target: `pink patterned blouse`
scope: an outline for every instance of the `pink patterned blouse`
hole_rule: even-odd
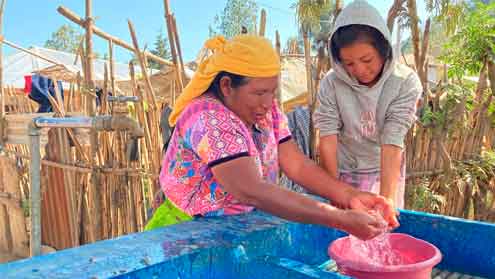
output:
[[[280,111],[274,101],[271,109],[264,120],[258,122],[254,127],[248,128],[236,115],[210,94],[205,94],[195,100],[183,111],[178,120],[168,148],[163,160],[160,176],[160,183],[165,196],[169,199],[178,207],[190,215],[226,215],[242,213],[252,210],[251,206],[239,202],[220,185],[211,172],[211,168],[219,164],[244,156],[250,156],[254,157],[260,173],[268,182],[277,183],[279,169],[278,158],[278,144],[288,141],[291,137],[286,116]]]

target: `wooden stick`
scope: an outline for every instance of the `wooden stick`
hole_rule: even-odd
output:
[[[138,176],[143,175],[141,176],[156,177],[160,175],[156,173],[149,173],[145,172],[145,169],[139,168],[110,168],[106,167],[106,168],[100,167],[102,168],[98,168],[102,173],[106,173],[116,175],[125,175],[127,174],[131,176]],[[52,161],[45,159],[41,160],[42,165],[64,169],[68,171],[83,173],[90,173],[93,169],[89,166],[80,166],[63,163]],[[30,156],[24,154],[20,152],[5,149],[4,151],[9,154],[11,154],[26,160],[30,160]]]
[[[266,26],[266,20],[267,14],[265,9],[262,9],[261,12],[260,20],[259,35],[264,38]]]
[[[103,31],[97,27],[93,25],[93,30],[94,34],[106,40],[112,40],[115,44],[120,46],[128,50],[134,51],[134,48],[129,44],[122,40]],[[80,26],[84,27],[85,21],[76,14],[63,6],[59,6],[57,9],[58,12],[66,18]],[[147,51],[143,53],[146,57],[151,59],[161,64],[166,65],[173,66],[174,64],[167,60],[153,54]]]
[[[1,98],[0,103],[1,107],[0,112],[2,119],[5,115],[5,99],[4,94],[3,73],[3,46],[2,41],[4,40],[0,40],[0,95],[1,93],[0,100]],[[0,5],[0,38],[3,38],[3,17],[6,0],[2,0],[1,4]]]
[[[310,155],[309,153],[310,158],[314,159],[315,150],[314,146],[315,140],[315,135],[312,122],[312,116],[314,100],[313,87],[312,77],[311,70],[310,45],[308,34],[306,31],[303,35],[304,45],[305,61],[306,71],[307,85],[309,105],[310,115],[310,134],[309,138],[310,144]]]
[[[145,82],[145,86],[148,96],[151,100],[151,105],[153,109],[153,111],[156,111],[157,106],[155,94],[150,80],[148,74],[147,76],[144,58],[139,48],[138,42],[134,28],[132,22],[128,19],[128,24],[132,39],[134,46],[134,50],[136,57],[138,57],[139,62],[141,67],[142,74],[144,78]]]
[[[177,81],[181,90],[183,87],[183,82],[181,72],[181,65],[179,64],[178,55],[176,48],[176,37],[174,34],[173,22],[172,17],[170,10],[169,0],[164,0],[164,7],[165,19],[170,47],[172,58],[173,64],[175,65],[176,71]]]
[[[178,64],[176,46],[174,40],[175,40],[175,36],[173,34],[173,24],[171,18],[171,14],[170,9],[169,0],[164,0],[164,5],[165,19],[167,28],[168,36],[172,58],[173,63],[176,67]]]
[[[61,95],[60,90],[58,87],[58,83],[56,79],[53,77],[51,77],[54,87],[56,99],[56,103],[58,108],[58,112],[61,116],[65,116],[65,109],[63,100]],[[48,94],[49,97],[52,97],[50,96],[52,95]]]
[[[314,100],[313,92],[313,88],[311,70],[311,65],[310,48],[310,44],[309,39],[307,34],[305,35],[304,36],[304,45],[306,73],[307,83],[307,87],[309,98],[309,105],[313,104],[313,98]]]
[[[69,112],[74,111],[70,108],[72,107],[73,93],[73,83],[70,83],[69,86],[68,91],[65,92],[65,97],[63,101],[64,103],[64,108],[66,108],[67,112]]]
[[[278,82],[279,86],[278,86],[276,94],[277,102],[279,109],[283,111],[282,94],[282,83],[281,76],[279,73]],[[276,37],[276,41],[275,46],[276,44],[276,50],[279,56],[280,61],[282,64],[281,51],[281,45],[279,32],[277,29],[275,33]]]
[[[86,30],[85,38],[86,46],[85,60],[86,64],[85,81],[88,88],[89,92],[95,93],[93,56],[93,40],[92,42],[93,30],[92,5],[92,0],[85,0],[85,14],[86,14],[84,26]],[[90,216],[97,216],[101,214],[100,193],[95,189],[100,184],[98,174],[94,168],[91,174],[91,187],[90,192],[92,193],[91,202],[94,208],[90,207]],[[94,129],[90,129],[90,138],[91,152],[90,161],[93,167],[97,165],[98,141],[98,134]],[[99,218],[95,219],[94,227],[91,225],[91,232],[95,235],[97,240],[101,239],[101,223]],[[95,104],[96,96],[95,99],[89,97],[89,102],[87,102],[87,110],[90,116],[96,116]],[[89,202],[87,206],[91,206]]]
[[[174,37],[174,41],[176,46],[178,58],[179,66],[181,74],[179,81],[179,85],[181,86],[181,91],[184,86],[183,82],[186,77],[184,66],[181,49],[180,44],[180,42],[177,28],[175,16],[173,14],[172,16],[172,24]]]
[[[85,77],[86,83],[90,90],[93,91],[95,86],[94,85],[94,76],[93,53],[93,43],[92,39],[93,31],[92,5],[92,0],[85,0],[86,6],[86,15],[85,26],[86,32],[85,36],[86,48],[85,58],[86,64],[86,68]],[[94,106],[93,102],[89,102],[88,109],[90,116],[94,116],[95,114]]]
[[[114,68],[113,49],[113,41],[111,40],[109,40],[109,52],[110,76],[110,80],[112,93],[113,95],[117,95],[115,89],[115,81]],[[105,96],[107,93],[108,92],[104,92]]]
[[[55,65],[59,65],[63,66],[63,65],[54,60],[51,59],[27,49],[19,46],[13,43],[2,38],[2,42],[11,47],[24,52],[41,59],[46,61]]]

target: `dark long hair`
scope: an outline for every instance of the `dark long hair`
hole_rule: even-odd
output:
[[[222,77],[229,77],[231,80],[231,87],[233,88],[237,88],[247,83],[248,82],[248,78],[244,76],[239,75],[224,71],[220,71],[212,82],[207,90],[207,92],[212,92],[216,98],[223,102],[224,98],[224,97],[221,91],[220,85],[220,81]]]
[[[341,62],[340,53],[341,48],[343,48],[357,42],[363,42],[370,43],[378,52],[385,62],[392,57],[392,49],[389,42],[385,38],[383,34],[375,28],[367,25],[355,24],[354,24],[341,27],[334,33],[331,39],[330,46],[332,56],[335,61]]]

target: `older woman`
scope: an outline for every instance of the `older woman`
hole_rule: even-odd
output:
[[[333,178],[300,152],[291,138],[285,115],[279,110],[274,100],[280,69],[279,58],[269,41],[261,37],[242,35],[227,41],[222,37],[216,37],[206,42],[205,46],[213,51],[212,55],[203,61],[192,79],[178,99],[169,120],[175,129],[163,160],[160,182],[167,201],[159,207],[147,229],[175,223],[201,216],[214,216],[244,213],[257,208],[289,220],[335,227],[364,239],[370,238],[381,232],[380,221],[366,211],[380,208],[391,227],[398,226],[394,211],[384,198],[358,190]],[[303,185],[311,192],[330,200],[342,209],[288,190],[277,185],[279,168],[290,178]]]

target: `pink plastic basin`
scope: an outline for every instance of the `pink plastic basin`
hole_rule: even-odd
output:
[[[430,279],[433,267],[441,261],[442,257],[441,252],[434,245],[406,234],[396,233],[390,233],[390,247],[403,258],[408,260],[406,264],[394,265],[378,265],[369,261],[359,260],[360,257],[356,257],[351,249],[351,241],[349,237],[340,238],[331,243],[328,249],[328,254],[336,263],[342,273],[360,279],[385,279],[389,278],[412,279]]]

